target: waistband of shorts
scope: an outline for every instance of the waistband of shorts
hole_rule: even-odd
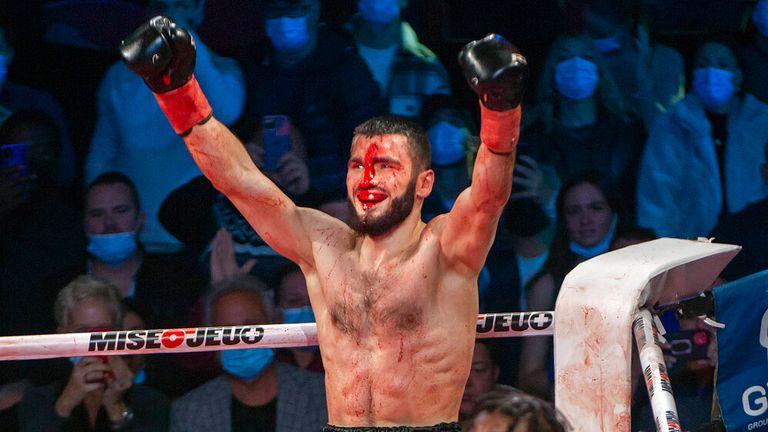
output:
[[[431,426],[399,426],[377,427],[370,426],[358,427],[340,427],[327,424],[322,430],[322,432],[461,432],[461,425],[457,422],[449,422],[445,423],[441,423]]]

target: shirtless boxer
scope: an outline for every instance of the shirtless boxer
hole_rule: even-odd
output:
[[[192,74],[196,55],[190,35],[166,18],[156,16],[122,43],[122,54],[129,67],[145,80],[177,133],[181,134],[201,171],[235,204],[265,241],[277,251],[300,266],[305,276],[315,316],[326,377],[329,431],[400,430],[457,431],[459,407],[472,360],[478,304],[477,278],[493,240],[499,218],[510,193],[520,117],[520,103],[527,78],[527,63],[512,45],[496,35],[466,45],[459,58],[466,77],[481,99],[481,144],[475,163],[472,185],[460,195],[450,213],[436,217],[427,224],[421,221],[421,208],[434,183],[427,135],[409,121],[391,117],[373,118],[355,129],[346,181],[347,193],[356,219],[349,225],[313,209],[298,207],[256,168],[241,142],[215,118]]]

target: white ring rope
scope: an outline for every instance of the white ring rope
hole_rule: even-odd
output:
[[[127,330],[95,332],[13,336],[0,337],[0,360],[22,360],[77,356],[181,353],[262,347],[267,348],[295,347],[317,345],[316,323],[299,324],[280,324],[145,330]],[[533,311],[484,314],[478,315],[477,328],[477,338],[493,338],[553,335],[554,311]]]

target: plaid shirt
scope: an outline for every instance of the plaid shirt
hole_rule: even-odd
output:
[[[407,22],[401,22],[401,39],[400,48],[397,52],[391,66],[391,74],[386,92],[383,96],[386,111],[391,114],[414,119],[418,119],[421,113],[422,104],[427,97],[438,94],[451,95],[450,79],[447,72],[435,54],[428,48],[420,43],[414,30]],[[343,27],[352,34],[353,24],[351,20]],[[352,20],[360,19],[357,15]]]

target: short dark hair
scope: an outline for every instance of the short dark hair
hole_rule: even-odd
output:
[[[547,432],[566,432],[572,430],[570,423],[551,403],[509,386],[497,385],[494,389],[480,397],[477,403],[473,417],[485,412],[502,414],[510,419],[508,432],[518,431],[518,426],[526,426],[526,431]]]
[[[123,184],[127,186],[130,192],[133,201],[137,211],[141,209],[141,205],[137,189],[133,181],[126,175],[120,172],[114,171],[108,171],[99,175],[93,180],[89,184],[86,189],[86,196],[95,187],[101,185]]]
[[[418,167],[421,171],[429,168],[431,163],[431,147],[426,132],[416,123],[400,117],[394,116],[380,116],[369,119],[355,128],[353,142],[356,137],[363,136],[368,138],[376,136],[393,134],[404,135],[407,139],[410,149],[410,153],[414,163],[414,167]]]

